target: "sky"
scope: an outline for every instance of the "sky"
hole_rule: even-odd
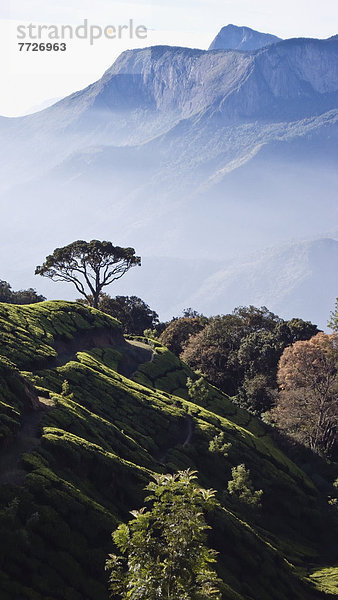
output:
[[[325,38],[338,33],[338,0],[236,0],[150,0],[146,2],[139,0],[116,2],[109,0],[45,0],[2,0],[0,11],[0,71],[1,79],[0,116],[14,117],[29,113],[86,86],[100,78],[105,70],[110,67],[119,54],[126,49],[160,44],[177,45],[206,49],[222,26],[229,24],[242,25],[283,37],[312,37]],[[103,27],[125,25],[132,19],[134,27],[143,25],[148,29],[147,39],[131,38],[124,29],[122,40],[107,39],[103,36],[91,45],[89,39],[78,39],[66,40],[67,48],[64,52],[23,51],[18,50],[17,26],[44,25],[59,27],[69,25],[75,28],[83,23],[86,18],[88,26]],[[44,37],[41,42],[51,41]]]

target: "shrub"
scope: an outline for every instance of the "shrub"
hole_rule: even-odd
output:
[[[209,446],[209,451],[211,452],[220,454],[226,457],[227,457],[230,449],[232,445],[230,442],[225,442],[225,434],[226,433],[222,432],[221,433],[217,435],[210,441]]]
[[[232,468],[232,479],[228,483],[228,493],[233,496],[241,503],[253,508],[261,508],[261,499],[263,494],[263,490],[254,490],[252,482],[250,478],[250,471],[246,468],[244,463]]]

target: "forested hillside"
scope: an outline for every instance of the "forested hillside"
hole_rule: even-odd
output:
[[[210,546],[218,550],[217,563],[224,599],[245,600],[308,600],[333,597],[337,590],[335,582],[335,537],[336,509],[327,502],[335,476],[334,465],[308,454],[300,467],[290,458],[291,454],[271,428],[237,405],[226,395],[193,373],[188,366],[157,341],[144,338],[124,338],[119,322],[97,310],[74,303],[45,302],[26,306],[0,304],[0,533],[3,553],[0,559],[0,597],[5,600],[107,600],[108,594],[105,560],[112,549],[111,532],[120,522],[130,520],[129,510],[144,506],[144,488],[154,473],[171,473],[189,468],[197,470],[202,486],[216,489],[219,505],[206,517],[212,528],[209,535]],[[244,464],[249,471],[254,490],[262,490],[260,503],[249,505],[228,490],[228,483],[234,476],[234,468]]]

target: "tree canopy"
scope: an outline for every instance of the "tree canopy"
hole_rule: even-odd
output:
[[[47,257],[43,265],[36,267],[35,273],[49,278],[54,281],[62,281],[72,283],[80,294],[85,297],[89,304],[96,308],[98,307],[99,298],[103,288],[121,278],[132,266],[141,266],[141,258],[135,255],[134,248],[125,248],[114,246],[111,242],[94,240],[89,242],[78,240],[64,247],[55,249],[53,253]]]
[[[188,316],[172,320],[162,333],[159,339],[161,343],[168,347],[168,349],[178,356],[183,352],[184,348],[190,337],[200,332],[205,326],[208,320],[203,316]]]
[[[208,526],[205,521],[203,510],[213,507],[215,491],[202,489],[197,485],[195,472],[189,470],[173,475],[154,475],[155,481],[149,484],[146,489],[151,493],[145,500],[151,507],[132,512],[134,519],[127,524],[121,524],[113,534],[113,539],[121,554],[117,555],[111,554],[106,565],[110,573],[110,589],[113,597],[127,600],[157,600],[162,597],[171,600],[181,599],[198,600],[220,599],[219,582],[212,565],[215,561],[215,552],[208,548],[206,533]]]

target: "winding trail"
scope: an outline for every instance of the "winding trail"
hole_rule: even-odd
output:
[[[187,431],[187,436],[183,444],[184,449],[190,442],[192,437],[193,431],[193,420],[191,416],[187,417],[187,426],[188,424]]]
[[[55,406],[54,401],[44,398],[39,397],[39,407],[35,410],[27,411],[23,413],[21,426],[17,432],[15,438],[7,443],[1,450],[0,459],[0,484],[5,484],[22,485],[27,472],[23,468],[21,460],[23,454],[31,452],[41,444],[41,430],[40,426],[44,415]]]
[[[168,452],[176,447],[181,444],[185,449],[191,441],[194,427],[193,419],[190,415],[185,418],[184,425],[184,429],[170,445],[165,448],[161,450],[161,453],[157,460],[161,463],[166,464]]]

